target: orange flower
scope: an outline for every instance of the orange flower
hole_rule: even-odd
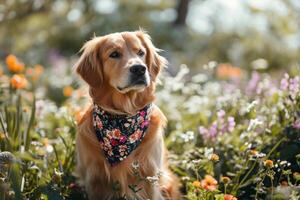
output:
[[[256,156],[258,153],[258,151],[253,149],[254,150],[250,150],[250,154],[253,156]]]
[[[4,74],[3,70],[0,68],[0,77]]]
[[[229,194],[225,194],[224,196],[224,200],[237,200],[237,198]]]
[[[10,82],[13,88],[17,89],[21,89],[26,87],[28,82],[27,81],[27,80],[24,76],[16,74],[15,75],[14,74],[10,80]]]
[[[198,181],[195,181],[191,184],[195,187],[200,188],[201,187],[201,183],[197,180]]]
[[[266,160],[264,163],[264,165],[268,168],[273,168],[274,165],[272,160]]]
[[[215,179],[210,175],[205,175],[205,177],[202,181],[201,179],[201,187],[206,190],[213,191],[217,189],[218,185],[218,183],[216,179]]]
[[[25,67],[23,63],[20,63],[16,57],[16,56],[10,54],[10,56],[9,54],[6,58],[6,63],[8,67],[8,68],[11,72],[18,73],[16,72],[21,72],[23,71]]]
[[[43,73],[44,69],[45,68],[41,65],[38,64],[34,66],[34,70],[36,75],[39,76]]]
[[[37,81],[40,76],[42,73],[44,69],[43,70],[43,66],[39,65],[35,65],[35,67],[33,68],[27,68],[26,70],[26,74],[31,77],[33,81]]]
[[[233,66],[230,64],[222,63],[224,64],[219,64],[217,68],[217,76],[220,78],[238,78],[242,76],[242,70],[240,68]]]
[[[73,92],[73,88],[71,86],[67,86],[63,88],[63,92],[64,96],[69,97],[71,96]]]
[[[216,162],[219,161],[219,156],[216,154],[212,154],[209,159],[212,161]]]

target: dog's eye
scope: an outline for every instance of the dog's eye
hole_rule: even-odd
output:
[[[111,58],[120,58],[121,56],[121,54],[119,52],[115,51],[113,52],[108,56]]]
[[[145,55],[145,52],[140,49],[137,54],[137,55],[141,57]]]

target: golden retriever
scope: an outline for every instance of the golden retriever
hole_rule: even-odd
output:
[[[158,75],[167,62],[165,58],[159,55],[157,50],[151,42],[150,36],[140,29],[140,31],[115,33],[100,37],[96,37],[86,43],[82,48],[83,52],[79,60],[75,65],[76,71],[89,86],[89,92],[93,102],[79,123],[76,141],[77,164],[75,173],[78,177],[80,185],[84,187],[90,200],[109,199],[148,199],[153,200],[170,199],[182,199],[178,189],[179,185],[177,179],[168,168],[167,153],[163,140],[163,129],[166,124],[166,118],[157,106],[153,104],[155,97],[155,87]],[[125,152],[126,156],[119,158],[125,154],[121,150],[119,155],[112,157],[112,143],[99,139],[95,133],[95,123],[94,115],[96,106],[106,115],[115,116],[126,119],[131,116],[135,116],[148,106],[149,108],[147,128],[142,127],[146,130],[144,134],[133,134],[139,142],[131,152]],[[114,132],[119,137],[124,137],[126,142],[126,133]],[[107,155],[112,159],[118,159],[117,163],[109,163]],[[100,130],[109,135],[113,130]],[[113,123],[109,119],[106,123]],[[130,149],[133,144],[128,143]]]

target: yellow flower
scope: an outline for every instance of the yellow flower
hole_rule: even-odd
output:
[[[299,172],[295,172],[294,171],[293,176],[297,181],[300,180],[300,173]]]
[[[221,179],[221,180],[224,184],[228,184],[231,180],[230,178],[226,176],[222,176]]]
[[[264,165],[268,168],[273,168],[274,165],[272,160],[266,160],[264,163]]]
[[[216,154],[212,154],[209,159],[212,161],[216,162],[219,161],[219,156]]]
[[[192,184],[194,187],[199,188],[201,187],[201,185],[200,181],[196,180],[198,181],[194,181]]]
[[[4,133],[2,132],[0,132],[0,141],[5,139],[6,138]]]
[[[12,76],[10,80],[10,82],[13,88],[18,89],[22,89],[26,87],[28,82],[27,83],[27,79],[22,75],[20,75],[16,74]]]
[[[41,141],[44,146],[48,146],[49,144],[49,139],[47,138],[43,138],[42,141]]]
[[[19,62],[17,58],[13,55],[11,54],[7,56],[6,59],[6,63],[8,67],[8,68],[10,71],[15,73],[22,72],[25,68],[24,64]]]
[[[71,96],[73,92],[73,88],[71,86],[67,86],[63,88],[63,92],[64,96],[69,97]]]

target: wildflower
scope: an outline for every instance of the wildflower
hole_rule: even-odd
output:
[[[224,184],[228,184],[231,180],[230,178],[226,176],[222,176],[221,179],[221,180]]]
[[[254,71],[251,76],[251,78],[247,85],[246,90],[246,94],[249,95],[253,94],[255,92],[259,82],[261,79],[260,74],[258,72]]]
[[[6,59],[6,63],[8,67],[8,68],[10,71],[15,73],[22,72],[24,69],[25,68],[23,63],[20,63],[16,57],[17,56],[15,56],[11,54],[7,56]]]
[[[295,123],[294,128],[300,130],[300,122],[296,124]]]
[[[247,105],[246,111],[249,112],[254,108],[255,108],[256,105],[258,105],[258,101],[256,100],[254,101],[253,101]]]
[[[251,119],[249,125],[247,129],[247,131],[250,131],[254,129],[258,126],[262,125],[263,123],[261,120],[257,119]]]
[[[225,114],[226,114],[224,110],[221,110],[217,112],[217,115],[219,119],[220,119],[224,118]]]
[[[183,142],[187,142],[194,139],[194,132],[191,131],[187,131],[187,132],[180,135],[180,137],[185,141]]]
[[[0,141],[5,139],[5,134],[2,132],[0,132]]]
[[[225,194],[224,196],[224,200],[237,200],[237,198],[229,194]]]
[[[42,145],[43,144],[45,149],[47,153],[49,153],[53,152],[54,149],[53,146],[49,143],[49,139],[48,138],[44,138],[42,141]]]
[[[253,156],[256,156],[258,153],[258,151],[253,149],[254,150],[250,150],[250,154]]]
[[[265,59],[260,58],[256,60],[254,60],[251,64],[253,69],[258,70],[260,70],[267,69],[269,64],[268,63]]]
[[[217,68],[217,76],[220,78],[240,78],[242,76],[242,72],[240,68],[233,66],[229,64],[223,63],[225,64],[219,64]]]
[[[80,190],[81,189],[79,185],[77,183],[73,182],[69,184],[68,187],[69,189],[74,190]]]
[[[216,154],[211,154],[209,158],[210,160],[215,162],[219,161],[219,156]]]
[[[216,179],[215,179],[210,175],[205,175],[205,177],[202,181],[201,179],[201,183],[200,183],[202,188],[206,190],[213,191],[217,189],[218,185],[218,183]]]
[[[227,128],[229,132],[232,132],[233,131],[236,124],[235,121],[234,117],[228,117],[227,122],[228,120],[228,127]]]
[[[264,165],[268,168],[273,168],[274,166],[273,161],[271,160],[266,160],[264,163]]]
[[[294,172],[293,175],[293,176],[298,182],[300,179],[300,173],[298,172]]]
[[[24,76],[16,74],[14,75],[13,75],[10,81],[13,88],[18,89],[22,89],[26,87],[28,82],[27,83],[27,79]]]
[[[192,185],[197,188],[200,188],[201,186],[201,185],[200,181],[197,180],[193,182]]]
[[[64,96],[69,97],[71,96],[73,92],[73,88],[71,86],[67,86],[63,88],[63,92]]]
[[[295,77],[290,79],[289,82],[289,89],[293,94],[297,94],[299,91],[299,80],[300,80],[299,76],[297,76]]]
[[[41,65],[38,64],[34,66],[34,70],[36,75],[39,76],[43,73],[44,69],[45,68]]]
[[[285,90],[287,90],[289,85],[289,76],[286,72],[284,75],[284,78],[281,80],[280,89]]]

